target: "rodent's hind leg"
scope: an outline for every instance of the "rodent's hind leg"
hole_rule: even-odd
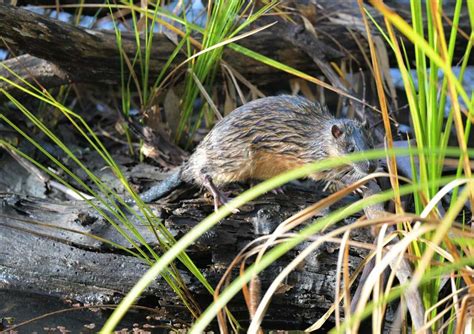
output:
[[[275,195],[280,195],[285,194],[285,192],[282,186],[280,187],[278,187],[271,190],[269,192]],[[250,187],[252,188],[259,184],[259,182],[254,180],[253,179],[250,183]]]
[[[217,187],[213,182],[211,177],[208,175],[204,175],[203,180],[203,186],[207,188],[211,193],[213,196],[214,203],[214,207],[215,211],[217,211],[220,205],[225,205],[229,202],[229,198],[220,190]],[[237,213],[240,211],[237,209],[233,209],[232,211],[233,213]]]

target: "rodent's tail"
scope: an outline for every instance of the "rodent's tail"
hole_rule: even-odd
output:
[[[149,203],[164,196],[181,185],[183,182],[181,175],[182,171],[181,167],[175,170],[170,176],[161,182],[152,186],[151,188],[144,192],[140,194],[140,198],[146,203]]]

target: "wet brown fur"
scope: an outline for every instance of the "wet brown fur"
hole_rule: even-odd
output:
[[[204,176],[210,177],[216,186],[232,182],[267,179],[286,171],[316,161],[331,157],[341,156],[347,153],[348,142],[354,142],[358,151],[371,148],[371,143],[361,124],[355,121],[346,119],[336,119],[318,103],[314,103],[302,97],[282,95],[255,100],[236,109],[217,124],[202,141],[183,168],[181,176],[184,181],[203,185]],[[314,179],[336,178],[343,175],[354,174],[354,166],[346,166],[329,171],[317,173],[310,177]],[[336,139],[331,133],[332,125],[337,125],[343,132],[343,137]],[[366,173],[357,168],[356,178]]]

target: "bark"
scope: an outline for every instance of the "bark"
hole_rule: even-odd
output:
[[[4,77],[18,85],[23,86],[23,80],[29,83],[36,84],[35,87],[46,88],[57,87],[71,82],[69,75],[53,63],[27,54],[3,61],[0,65],[0,77]],[[12,86],[8,81],[0,80],[0,90],[4,90],[15,95],[19,95],[21,92],[12,88]]]
[[[87,302],[102,303],[117,302],[133,285],[148,268],[146,264],[122,251],[114,249],[87,235],[92,234],[129,247],[128,242],[109,224],[84,202],[75,201],[63,202],[3,193],[1,197],[3,204],[0,208],[0,281],[3,287],[33,290]],[[279,223],[290,214],[317,200],[321,194],[293,188],[285,195],[266,195],[246,206],[239,214],[230,216],[200,238],[187,252],[214,287],[232,259],[248,243],[258,237],[272,232]],[[333,302],[337,254],[333,245],[325,245],[313,253],[297,271],[291,274],[279,293],[273,299],[266,322],[266,326],[276,328],[303,328],[309,325],[325,312]],[[160,203],[154,206],[170,231],[178,238],[212,212],[212,202],[201,197],[175,201],[176,196],[183,197],[183,188]],[[160,276],[143,295],[156,300],[162,305],[175,305],[180,303]],[[260,276],[263,288],[267,287],[283,266],[297,254],[299,250],[293,250],[273,265]],[[211,299],[207,292],[189,274],[182,270],[183,275],[196,300],[204,307]],[[239,319],[249,319],[243,299],[239,295],[232,303],[231,309]],[[148,229],[134,222],[151,247],[158,247],[156,239]],[[364,252],[353,248],[349,262],[352,270],[360,261]],[[367,241],[371,238],[366,234],[362,233],[354,238]],[[170,308],[171,315],[183,310]]]
[[[120,58],[114,32],[83,29],[16,7],[0,4],[0,36],[8,47],[21,52],[30,54],[30,58],[23,58],[21,63],[14,64],[13,69],[21,71],[32,67],[31,73],[47,88],[69,82],[118,83],[120,78]],[[274,16],[259,20],[259,25],[269,22],[279,21],[272,27],[237,42],[257,52],[312,75],[320,75],[320,71],[313,61],[315,57],[323,61],[336,61],[349,60],[356,69],[367,67],[360,48],[354,39],[354,35],[360,43],[363,51],[367,53],[367,45],[360,24],[360,13],[355,1],[335,1],[320,0],[316,3],[304,1],[288,1],[287,5],[294,7],[314,25],[316,35],[307,31],[298,15],[293,15],[294,22],[285,21]],[[240,73],[258,85],[273,83],[280,83],[282,79],[289,76],[227,48],[223,59]],[[175,48],[175,36],[157,33],[154,38],[151,61],[149,66],[151,78],[155,78]],[[124,32],[122,36],[123,47],[130,60],[134,57],[136,50],[135,36]],[[403,17],[409,17],[409,12],[405,5],[391,1],[390,3]],[[469,21],[466,13],[461,16],[459,28],[469,32]],[[39,62],[43,68],[50,67],[54,73],[43,76],[45,71],[36,71]],[[463,49],[468,43],[461,36],[458,40],[458,46]],[[445,8],[448,18],[452,10],[453,4],[448,3]],[[181,62],[186,58],[180,53],[173,65]],[[374,12],[375,19],[382,25],[384,20]],[[445,25],[450,26],[446,20]]]
[[[83,29],[18,8],[6,5],[0,5],[0,36],[9,47],[53,63],[69,74],[74,82],[111,83],[118,83],[120,78],[120,57],[114,32]],[[275,37],[271,31],[264,31],[241,43],[258,52],[277,58],[289,65],[314,74],[314,67],[305,55],[299,50],[288,48],[288,44],[284,41]],[[235,52],[229,51],[225,59],[238,71],[245,76],[257,76],[262,83],[270,82],[277,78],[281,79],[280,73],[276,70],[240,55]],[[165,34],[155,34],[149,67],[151,79],[156,77],[175,48],[175,43]],[[136,50],[135,37],[128,33],[123,33],[122,37],[123,47],[130,59],[134,57]],[[186,58],[180,52],[174,64],[179,64]]]

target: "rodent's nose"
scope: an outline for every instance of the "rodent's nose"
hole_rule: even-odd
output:
[[[378,165],[375,161],[369,161],[368,168],[368,173],[372,173],[377,169]]]

